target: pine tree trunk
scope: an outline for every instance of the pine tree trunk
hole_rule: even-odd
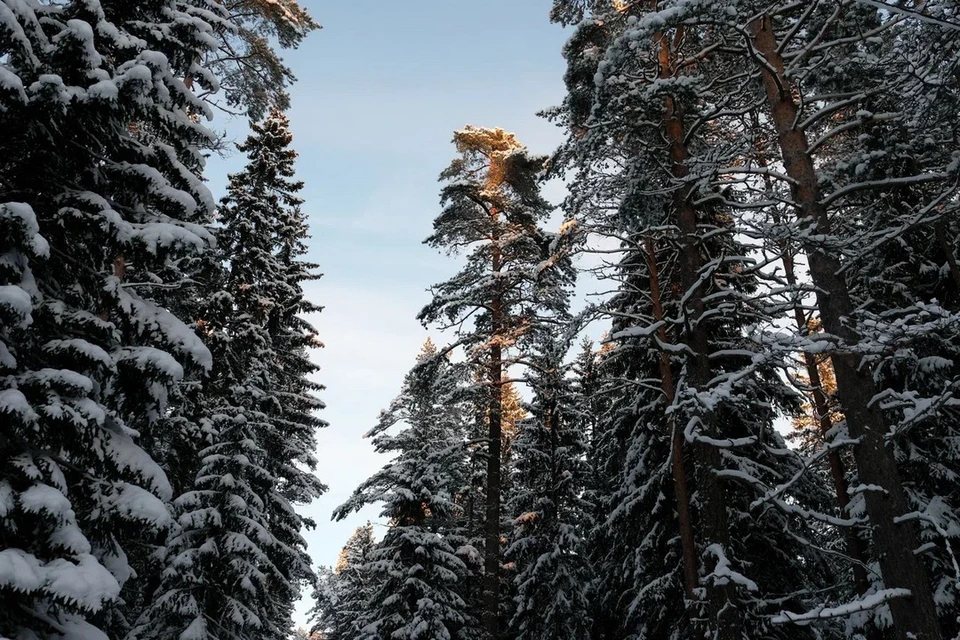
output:
[[[878,391],[868,371],[860,368],[860,359],[852,353],[835,353],[832,357],[839,396],[851,435],[861,441],[852,448],[861,482],[879,487],[880,491],[866,491],[865,496],[866,509],[873,529],[873,543],[886,587],[909,589],[911,596],[893,599],[889,604],[899,639],[939,640],[941,636],[929,583],[919,559],[914,554],[919,538],[915,521],[897,522],[909,509],[892,452],[885,445],[886,426],[881,412],[871,403]],[[798,109],[792,96],[770,17],[753,20],[750,27],[754,47],[766,63],[759,65],[773,123],[776,127],[785,170],[793,182],[791,186],[798,217],[823,236],[830,233],[829,218],[821,200],[816,171],[804,132],[796,127]],[[811,278],[817,289],[817,302],[825,330],[849,344],[856,344],[857,335],[845,322],[853,313],[853,304],[845,281],[840,273],[841,262],[818,246],[805,246]]]
[[[500,341],[503,328],[504,312],[501,294],[497,293],[491,303],[492,334],[490,341],[490,357],[488,373],[489,396],[488,407],[488,446],[485,519],[484,594],[483,625],[489,640],[497,640],[499,635],[500,565],[500,518],[501,468],[502,404],[503,383],[502,376],[502,347]],[[492,268],[494,274],[500,273],[502,258],[500,250],[497,246],[498,238],[494,237]],[[497,214],[493,211],[494,220]]]
[[[811,397],[814,416],[825,442],[833,426],[829,413],[829,406],[816,359],[813,354],[804,352],[804,362],[811,388]],[[861,540],[853,528],[849,526],[845,531],[847,546],[847,553],[854,562],[852,569],[856,591],[859,595],[863,596],[870,587],[866,571],[866,562]],[[828,462],[838,504],[842,513],[848,514],[849,494],[845,466],[838,450],[830,449],[827,455]],[[798,283],[796,276],[794,254],[786,239],[778,243],[787,282],[795,291]],[[794,319],[799,332],[803,334],[808,331],[807,321],[799,303],[794,308]],[[768,169],[769,165],[765,151],[758,142],[757,149],[757,164],[763,169]],[[773,181],[769,174],[763,174],[763,180],[768,198],[773,196]],[[758,115],[755,111],[752,115],[753,126],[759,129],[760,124]],[[881,636],[873,632],[868,638],[875,640]],[[773,219],[778,223],[782,222],[778,213]]]
[[[671,466],[678,516],[678,522],[681,544],[685,593],[688,602],[687,609],[688,613],[696,597],[695,593],[698,586],[698,565],[691,513],[689,491],[686,470],[683,463],[683,449],[685,440],[681,429],[674,418],[669,418],[669,425],[672,439],[671,454]],[[664,314],[660,294],[659,271],[653,239],[648,236],[645,240],[645,249],[650,277],[650,289],[654,320],[658,323],[664,323]],[[661,377],[661,387],[667,406],[671,405],[675,398],[675,388],[672,375],[671,359],[668,351],[662,347],[659,366]],[[661,325],[657,331],[657,339],[664,344],[668,342],[665,326]]]
[[[691,386],[700,390],[711,378],[709,359],[709,338],[704,325],[698,322],[704,311],[699,274],[702,265],[698,239],[698,218],[696,210],[690,201],[690,188],[678,185],[673,193],[673,211],[681,236],[680,279],[687,305],[684,311],[687,321],[687,342],[693,353],[689,366]],[[714,471],[720,468],[720,455],[716,447],[700,443],[694,445],[694,457],[697,468],[697,491],[700,506],[699,517],[702,545],[718,544],[726,551],[729,547],[729,534],[724,491]],[[716,640],[732,640],[739,635],[736,623],[735,609],[731,602],[730,587],[709,585],[706,590],[707,619],[701,633]],[[687,176],[689,152],[685,140],[682,107],[671,95],[665,99],[664,129],[669,146],[671,173],[680,182]],[[676,74],[675,55],[670,39],[664,34],[657,34],[661,78],[671,78]],[[683,38],[683,27],[677,29],[675,37],[678,42]],[[710,416],[701,416],[705,426],[709,426]],[[713,566],[705,566],[706,573],[713,571]]]
[[[812,353],[804,352],[804,361],[811,388],[812,404],[816,421],[825,441],[833,426],[829,413],[829,405],[824,391],[816,358]],[[856,532],[851,526],[846,529],[847,553],[854,562],[852,569],[856,590],[859,595],[864,595],[870,586],[865,568],[866,564],[861,542]],[[831,474],[839,507],[844,514],[848,514],[849,494],[844,464],[837,449],[831,449],[827,455]],[[788,247],[783,246],[782,261],[784,265],[786,280],[794,288],[797,284],[793,257]],[[808,331],[803,312],[798,304],[794,309],[795,319],[798,329],[802,333]]]

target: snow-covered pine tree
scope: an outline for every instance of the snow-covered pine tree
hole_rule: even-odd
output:
[[[159,291],[190,288],[180,260],[210,250],[212,236],[202,225],[210,221],[214,202],[198,176],[204,162],[196,148],[211,143],[209,132],[188,114],[211,115],[182,79],[191,75],[197,90],[216,90],[216,80],[197,63],[212,50],[211,31],[228,27],[216,2],[199,0],[140,3],[89,0],[57,3],[0,2],[0,221],[3,257],[0,269],[3,321],[0,367],[0,568],[0,636],[28,638],[99,637],[122,633],[125,623],[117,594],[132,573],[127,557],[136,541],[152,539],[170,523],[163,502],[172,492],[163,472],[135,441],[150,442],[171,390],[187,368],[209,368],[211,355],[188,327],[157,303]]]
[[[684,107],[697,107],[693,126],[705,135],[686,134],[685,174],[689,183],[714,171],[735,186],[718,200],[735,212],[742,229],[749,210],[796,216],[787,223],[769,218],[749,231],[775,247],[774,260],[784,247],[804,248],[825,334],[796,340],[800,350],[831,353],[843,417],[834,446],[851,434],[858,475],[847,523],[865,519],[872,532],[871,552],[883,577],[868,599],[832,609],[829,601],[818,603],[808,619],[821,618],[824,607],[841,617],[874,607],[879,626],[891,626],[898,636],[941,637],[933,610],[939,606],[941,621],[951,620],[952,589],[942,577],[951,553],[942,525],[955,520],[938,480],[955,475],[951,454],[936,457],[938,481],[929,482],[922,424],[937,434],[937,421],[951,422],[946,399],[955,378],[946,359],[934,361],[922,337],[955,335],[953,312],[931,299],[931,284],[950,296],[942,284],[950,275],[954,244],[944,223],[952,217],[955,192],[955,94],[946,87],[955,82],[955,36],[943,18],[956,9],[949,3],[929,4],[915,11],[901,5],[878,9],[876,3],[764,2],[689,3],[669,1],[621,8],[628,25],[620,42],[602,38],[619,16],[580,30],[598,36],[581,58],[579,73],[593,65],[599,72],[599,95],[636,83],[637,73],[625,73],[621,61],[642,57],[644,39],[658,40],[661,81],[650,86],[685,97]],[[905,268],[921,275],[911,282],[916,293],[877,300],[875,284],[901,286],[894,275]],[[569,103],[575,109],[589,108],[595,101],[583,81]],[[617,113],[649,122],[648,113],[623,100]],[[932,561],[936,599],[926,584],[921,557]],[[616,136],[593,136],[593,157]],[[791,309],[808,291],[789,283]],[[663,69],[677,60],[681,74],[664,79]],[[582,3],[566,3],[566,18],[584,9]],[[749,62],[762,82],[741,71]],[[765,115],[754,114],[759,98],[766,102]],[[696,148],[703,140],[711,143],[707,155]],[[915,460],[917,481],[905,474]],[[894,243],[900,244],[892,253],[881,250]],[[922,541],[925,554],[914,553]],[[938,351],[952,352],[944,342]],[[702,202],[716,197],[704,192]]]
[[[311,596],[313,605],[308,614],[311,626],[310,633],[315,634],[327,640],[339,639],[346,635],[340,631],[342,622],[336,619],[336,613],[340,604],[340,594],[337,574],[329,566],[320,566],[317,570],[317,581]],[[359,619],[353,615],[354,620]]]
[[[960,469],[954,446],[942,447],[955,439],[947,397],[956,386],[957,370],[951,359],[958,330],[957,315],[937,298],[951,298],[951,266],[956,244],[951,238],[957,193],[957,97],[953,72],[958,60],[955,29],[937,20],[956,12],[954,3],[927,3],[913,13],[861,3],[788,8],[782,1],[738,6],[737,16],[753,39],[739,54],[755,63],[763,84],[754,89],[766,99],[771,145],[785,178],[777,178],[779,192],[794,204],[789,232],[806,254],[824,332],[819,350],[831,355],[846,434],[856,439],[852,449],[856,470],[851,511],[869,523],[871,554],[877,568],[871,603],[890,602],[875,611],[874,621],[901,637],[950,637],[956,633],[956,572],[946,528],[957,522],[951,480]],[[855,627],[863,614],[850,618]]]
[[[466,264],[455,277],[432,288],[434,299],[418,314],[422,322],[457,328],[458,344],[466,348],[471,365],[486,370],[486,401],[483,419],[487,426],[487,469],[485,485],[484,542],[484,626],[489,639],[499,638],[501,553],[501,445],[503,414],[503,385],[508,381],[505,372],[511,361],[509,355],[524,339],[539,310],[552,308],[564,301],[559,285],[572,277],[569,261],[564,258],[566,237],[546,233],[539,228],[552,207],[540,196],[537,181],[545,159],[530,154],[513,135],[502,130],[469,126],[454,133],[454,142],[460,154],[440,176],[445,183],[441,193],[442,213],[434,220],[434,232],[425,243],[452,252],[467,252]]]
[[[463,484],[466,462],[464,437],[469,418],[469,404],[465,402],[467,366],[453,364],[428,341],[405,379],[401,393],[381,415],[377,425],[367,433],[380,453],[394,453],[395,458],[358,488],[347,502],[333,513],[338,520],[366,505],[383,502],[382,515],[389,519],[389,528],[369,556],[368,566],[377,588],[370,593],[359,638],[374,640],[441,640],[476,637],[476,625],[460,592],[467,569],[447,535],[454,530],[455,490]],[[401,425],[399,433],[390,430]]]
[[[700,5],[647,2],[594,8],[598,12],[580,26],[567,47],[569,98],[559,116],[570,129],[569,141],[557,158],[575,173],[568,213],[583,221],[586,229],[622,242],[623,259],[609,274],[620,286],[607,311],[614,319],[615,350],[604,358],[609,370],[609,414],[602,419],[617,487],[600,534],[609,569],[599,569],[601,575],[612,575],[615,592],[600,595],[606,637],[798,637],[796,629],[778,624],[778,610],[804,611],[812,592],[829,584],[826,559],[817,549],[818,530],[805,522],[811,507],[822,508],[827,495],[815,479],[803,478],[803,462],[789,451],[772,425],[778,410],[792,410],[796,398],[777,376],[787,354],[767,347],[771,337],[762,330],[775,320],[758,284],[759,272],[737,233],[742,227],[717,167],[736,148],[714,124],[726,108],[724,82],[733,65],[701,73],[713,50],[709,32],[685,29],[681,22]]]
[[[911,518],[918,521],[921,548],[944,638],[958,634],[957,570],[953,559],[959,548],[947,532],[956,528],[959,516],[955,479],[960,472],[955,411],[948,400],[957,390],[960,274],[956,265],[958,138],[958,80],[952,71],[960,60],[955,30],[935,21],[957,11],[952,3],[926,3],[922,15],[893,14],[870,7],[851,7],[807,20],[831,36],[820,51],[798,65],[806,95],[837,96],[816,105],[832,111],[830,118],[811,117],[807,134],[834,232],[819,239],[840,261],[855,311],[844,323],[856,331],[857,349],[880,394],[871,401],[883,409],[886,449],[892,449]],[[869,515],[864,494],[854,499],[855,514]],[[883,608],[872,615],[878,625],[888,627],[890,613]],[[821,59],[842,59],[844,64],[820,67]],[[792,26],[801,22],[799,17],[786,18]],[[890,586],[876,580],[875,590]],[[857,473],[854,487],[865,482]],[[807,27],[799,32],[808,39]]]
[[[310,393],[319,387],[305,377],[317,369],[307,358],[306,349],[316,343],[315,330],[298,314],[317,309],[303,300],[300,282],[311,277],[313,265],[300,261],[305,225],[296,193],[303,185],[293,180],[295,155],[285,116],[275,111],[263,124],[252,124],[253,133],[240,149],[248,154],[248,166],[232,177],[220,211],[219,247],[222,269],[206,283],[201,331],[214,356],[214,370],[186,418],[197,421],[210,436],[211,444],[198,452],[194,482],[175,501],[180,526],[166,545],[161,585],[131,636],[135,638],[163,638],[180,635],[200,639],[285,638],[292,626],[292,610],[303,586],[315,580],[301,530],[306,522],[292,505],[311,501],[325,489],[310,471],[314,467],[315,429],[323,424],[313,413],[323,405]]]
[[[372,525],[368,523],[357,528],[347,541],[333,570],[322,566],[313,598],[315,604],[310,614],[312,623],[311,632],[326,640],[355,640],[361,636],[361,631],[368,623],[372,593],[376,590],[371,569],[370,560],[375,544]]]
[[[276,45],[284,49],[296,49],[308,34],[319,26],[298,0],[221,0],[221,4],[229,16],[233,28],[220,30],[216,33],[220,45],[206,62],[219,79],[227,109],[238,109],[251,120],[260,120],[272,109],[285,110],[289,108],[289,97],[286,90],[294,80],[293,74],[280,57]]]
[[[592,576],[588,563],[584,538],[584,525],[588,507],[583,498],[586,482],[585,433],[581,431],[581,403],[590,401],[576,394],[565,358],[571,339],[561,326],[539,329],[536,341],[524,358],[529,370],[528,381],[534,397],[529,405],[530,416],[523,423],[514,445],[517,471],[516,487],[508,503],[508,513],[513,519],[514,528],[504,557],[515,566],[516,609],[510,622],[511,635],[519,640],[585,639],[592,626],[587,595]]]

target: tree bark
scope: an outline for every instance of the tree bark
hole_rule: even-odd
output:
[[[914,554],[919,538],[915,521],[896,522],[910,510],[892,452],[885,445],[886,425],[882,414],[871,402],[878,392],[869,371],[861,369],[859,356],[838,350],[831,357],[836,377],[837,389],[851,435],[860,441],[852,450],[861,482],[880,488],[865,492],[866,510],[873,529],[873,543],[886,587],[909,589],[911,596],[892,599],[889,603],[898,639],[938,640],[942,637],[929,584],[920,561]],[[770,17],[765,16],[750,23],[753,48],[766,60],[759,67],[772,121],[776,127],[784,167],[792,181],[791,188],[798,218],[822,236],[830,233],[829,217],[821,199],[816,170],[805,133],[796,126],[798,112],[784,68]],[[808,241],[804,247],[808,259],[811,278],[817,290],[816,297],[824,329],[849,345],[857,344],[857,332],[848,324],[854,308],[847,285],[840,272],[841,260]]]
[[[503,329],[504,314],[502,297],[498,292],[491,301],[491,322],[490,357],[488,372],[489,398],[488,403],[488,445],[485,522],[484,586],[483,591],[484,601],[483,624],[488,640],[498,640],[499,632],[500,564],[500,525],[502,398],[503,387],[501,334]],[[495,233],[493,240],[492,272],[496,275],[502,268],[502,258],[500,250],[497,246],[498,238]],[[495,228],[497,215],[495,209],[492,214]]]
[[[703,388],[712,377],[709,361],[709,337],[704,326],[698,321],[705,311],[698,274],[702,266],[699,243],[698,214],[691,202],[689,188],[679,183],[673,194],[672,211],[681,236],[680,277],[687,304],[684,314],[687,327],[687,343],[693,352],[689,365],[689,382],[695,388]],[[697,469],[697,491],[700,505],[699,518],[702,545],[718,544],[725,550],[729,549],[729,534],[724,491],[715,472],[720,466],[720,452],[712,446],[697,442],[694,447],[694,457]],[[732,640],[739,636],[735,606],[731,600],[729,586],[711,586],[706,587],[706,628],[699,630],[715,640]],[[690,155],[685,142],[682,106],[670,95],[665,98],[664,129],[668,143],[672,177],[681,182],[688,174],[687,161]],[[661,78],[672,78],[676,73],[676,56],[669,38],[663,33],[655,35],[659,49],[659,74]],[[683,40],[682,27],[677,29],[676,41]],[[711,561],[705,569],[708,573],[714,569]],[[709,416],[702,417],[705,426],[709,426]]]
[[[803,357],[811,389],[811,397],[814,416],[825,442],[833,424],[829,414],[829,407],[815,355],[804,351]],[[856,590],[859,595],[864,595],[869,588],[869,581],[865,570],[866,562],[860,538],[852,527],[848,527],[846,531],[847,553],[854,562],[852,568]],[[839,507],[843,513],[849,514],[849,489],[844,464],[837,449],[831,449],[827,455],[830,470]],[[784,243],[782,257],[787,281],[792,287],[797,285],[793,257]],[[798,304],[794,309],[795,320],[799,331],[804,334],[807,330],[807,324],[802,311]]]
[[[674,418],[670,418],[668,422],[672,440],[671,451],[671,467],[674,486],[682,553],[685,594],[688,601],[687,612],[696,598],[696,590],[698,586],[698,565],[692,519],[687,475],[683,462],[683,452],[685,441],[682,430]],[[660,293],[659,273],[655,246],[652,238],[648,237],[644,240],[650,278],[650,290],[655,323],[661,323],[665,320]],[[659,365],[661,377],[661,387],[667,406],[671,406],[675,398],[675,388],[672,375],[671,360],[668,350],[662,348]],[[665,326],[661,325],[657,331],[657,339],[664,344],[668,342]]]

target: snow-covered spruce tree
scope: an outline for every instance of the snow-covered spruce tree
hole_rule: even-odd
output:
[[[611,550],[604,545],[611,540],[603,535],[607,531],[598,525],[606,520],[615,488],[617,475],[610,472],[613,467],[611,453],[621,448],[614,440],[614,435],[600,419],[607,411],[610,393],[603,375],[607,355],[614,345],[607,341],[598,349],[590,339],[583,338],[579,353],[572,365],[572,392],[575,397],[573,419],[584,449],[584,474],[582,499],[585,505],[580,524],[591,579],[587,586],[588,616],[592,624],[587,638],[610,638],[615,622],[609,614],[613,607],[604,597],[614,592],[623,593],[612,586],[616,581],[615,574],[607,573]]]
[[[585,435],[581,430],[581,403],[590,401],[576,394],[565,358],[570,340],[561,326],[539,329],[536,341],[525,357],[530,373],[527,379],[534,395],[529,407],[530,416],[522,425],[514,446],[517,466],[516,488],[508,502],[508,512],[513,519],[514,528],[504,557],[516,567],[516,609],[511,621],[512,637],[522,640],[585,638],[592,627],[587,593],[592,578],[583,537],[587,505],[582,498],[586,484]]]
[[[244,171],[233,175],[220,212],[219,246],[223,268],[208,281],[200,329],[213,354],[214,368],[187,417],[202,425],[212,443],[198,452],[194,482],[175,500],[179,526],[166,545],[161,584],[132,634],[133,638],[164,638],[184,634],[192,638],[285,638],[292,625],[291,613],[302,586],[315,580],[301,530],[308,522],[296,513],[293,504],[308,502],[325,489],[312,474],[315,429],[324,424],[312,413],[323,406],[311,393],[317,386],[305,378],[317,368],[307,360],[306,348],[316,341],[314,330],[298,314],[315,309],[303,300],[300,282],[310,277],[312,265],[299,261],[305,228],[296,194],[302,184],[293,180],[295,153],[289,147],[291,139],[283,114],[275,113],[261,125],[253,124],[253,134],[240,148],[250,160]]]
[[[267,457],[267,467],[279,483],[269,501],[270,529],[285,550],[275,561],[298,582],[310,582],[312,574],[301,529],[315,525],[294,511],[294,505],[309,503],[327,489],[312,472],[315,468],[316,433],[327,424],[317,414],[325,406],[316,394],[325,388],[312,378],[320,368],[310,358],[310,350],[323,346],[307,316],[323,309],[305,298],[302,284],[320,278],[316,264],[304,260],[309,232],[299,193],[304,183],[294,179],[296,152],[291,148],[292,138],[287,117],[276,110],[261,124],[252,125],[253,134],[238,149],[249,156],[245,170],[232,175],[219,214],[223,228],[218,234],[222,258],[229,264],[229,280],[236,310],[252,314],[256,308],[261,314],[260,321],[270,352],[265,364],[270,385],[258,399],[261,409],[270,416],[270,428],[259,435]],[[242,336],[235,336],[235,343],[242,349]]]
[[[192,366],[170,391],[166,409],[151,429],[142,434],[140,444],[162,469],[171,487],[171,496],[175,498],[193,489],[202,459],[201,452],[215,442],[216,432],[211,415],[209,374],[218,365],[214,361],[207,371]],[[154,302],[182,320],[206,346],[210,334],[202,319],[209,314],[210,303],[207,299],[212,283],[220,283],[221,263],[216,249],[205,253],[181,258],[179,264],[185,276],[186,285],[176,288],[164,288],[153,293]],[[168,529],[154,536],[137,536],[128,556],[134,575],[124,583],[121,595],[124,603],[125,631],[139,618],[152,600],[161,581],[166,546],[172,532]]]
[[[315,604],[311,612],[311,632],[326,640],[356,640],[369,621],[371,597],[375,590],[370,560],[375,544],[372,525],[368,523],[355,530],[342,549],[336,565],[332,570],[322,566],[313,598]]]
[[[200,469],[192,490],[174,500],[179,527],[165,545],[166,560],[156,594],[128,637],[134,639],[181,637],[201,639],[286,638],[290,628],[277,625],[277,610],[289,607],[296,595],[295,585],[269,557],[279,544],[270,532],[264,497],[275,491],[276,481],[264,468],[265,451],[258,445],[257,434],[265,419],[233,407],[223,407],[224,413],[211,416],[215,443],[201,451]]]
[[[740,224],[716,166],[734,148],[713,124],[724,111],[724,75],[703,75],[689,60],[709,60],[709,33],[675,29],[668,18],[684,14],[681,7],[651,18],[652,2],[605,9],[580,26],[567,48],[569,99],[560,113],[572,135],[557,159],[576,173],[568,213],[582,219],[589,230],[620,240],[624,257],[610,274],[620,286],[607,311],[614,317],[615,350],[604,359],[621,367],[611,382],[608,422],[610,458],[618,484],[603,531],[609,564],[622,576],[621,592],[599,596],[608,604],[602,618],[621,627],[605,632],[612,637],[797,637],[797,630],[770,619],[781,610],[804,611],[814,591],[829,584],[825,560],[816,547],[817,530],[806,523],[810,507],[822,507],[827,495],[814,479],[802,478],[803,462],[789,451],[772,425],[778,410],[792,410],[796,399],[776,374],[784,365],[783,353],[766,347],[770,337],[761,329],[773,321],[748,250],[736,236]],[[717,72],[733,73],[732,64]]]
[[[216,1],[140,2],[89,1],[54,3],[0,2],[0,221],[3,257],[0,278],[4,316],[0,352],[0,574],[0,636],[25,638],[102,637],[121,634],[125,625],[119,590],[132,574],[127,558],[137,541],[152,539],[170,523],[163,501],[172,493],[163,472],[135,442],[153,440],[157,421],[166,411],[168,393],[187,368],[209,368],[211,356],[191,330],[157,302],[157,291],[189,288],[180,260],[210,249],[212,236],[202,225],[210,221],[214,202],[198,177],[203,161],[196,148],[212,140],[201,123],[185,114],[210,115],[182,78],[193,76],[197,90],[215,90],[215,79],[196,63],[211,51],[210,31],[227,27]]]
[[[336,612],[339,605],[338,577],[334,571],[326,566],[320,566],[317,570],[317,581],[311,596],[313,605],[309,613],[309,619],[311,624],[310,633],[326,639],[341,638],[344,634],[340,633],[341,621],[335,619]]]
[[[437,323],[456,329],[460,344],[466,348],[471,365],[486,369],[486,408],[482,416],[487,425],[487,469],[485,487],[483,621],[488,638],[498,638],[500,625],[501,519],[501,445],[503,414],[502,391],[511,350],[521,343],[540,310],[553,308],[565,300],[559,285],[572,277],[569,261],[565,257],[565,236],[546,233],[539,228],[551,209],[539,193],[537,179],[545,158],[533,156],[510,134],[500,129],[469,127],[454,133],[454,142],[460,155],[440,176],[445,183],[441,193],[442,213],[434,220],[434,232],[425,243],[452,252],[467,252],[466,264],[456,276],[431,288],[434,298],[418,315],[424,323]]]
[[[459,591],[467,570],[447,536],[454,526],[454,491],[461,485],[466,466],[464,435],[470,408],[464,400],[466,366],[451,362],[428,341],[418,357],[416,366],[406,375],[401,393],[381,415],[377,425],[368,434],[379,452],[396,454],[393,460],[363,484],[333,514],[338,520],[366,505],[383,502],[382,515],[390,520],[387,531],[369,555],[368,566],[376,585],[367,602],[359,637],[374,640],[440,640],[477,637],[476,626]],[[403,426],[398,433],[389,431],[397,426]]]

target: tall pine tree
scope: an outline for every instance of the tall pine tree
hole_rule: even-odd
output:
[[[563,261],[565,238],[547,233],[540,228],[551,208],[539,193],[538,180],[545,158],[531,155],[512,135],[502,130],[468,126],[453,135],[459,155],[441,175],[443,212],[434,220],[434,233],[425,243],[452,252],[467,252],[466,264],[456,276],[431,288],[434,298],[419,314],[422,321],[456,329],[459,340],[474,367],[486,369],[484,420],[487,426],[487,469],[485,478],[483,619],[486,633],[491,640],[499,638],[500,620],[501,530],[501,444],[503,421],[503,389],[511,354],[524,339],[539,310],[552,308],[564,302],[560,284],[572,277],[568,261]]]

